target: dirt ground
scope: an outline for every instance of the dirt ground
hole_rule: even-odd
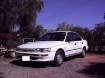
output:
[[[0,78],[105,78],[105,54],[101,55],[93,54],[89,54],[84,58],[80,58],[76,56],[68,58],[66,60],[61,66],[55,67],[53,66],[49,63],[45,63],[29,62],[22,62],[18,61],[15,59],[4,59],[4,61],[1,61],[0,64]]]

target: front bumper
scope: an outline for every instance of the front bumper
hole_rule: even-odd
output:
[[[39,52],[24,52],[16,51],[16,54],[15,52],[17,59],[22,59],[22,56],[29,56],[30,57],[30,61],[35,61],[42,62],[53,61],[55,56],[55,52],[43,52],[45,53]]]

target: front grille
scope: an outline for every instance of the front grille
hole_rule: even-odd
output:
[[[35,60],[41,57],[38,56],[40,55],[34,54],[35,55],[29,54],[25,54],[21,53],[23,54],[17,53],[16,54],[17,58],[23,59],[22,58],[22,56],[30,56],[31,61],[32,60]]]
[[[34,50],[33,49],[23,48],[18,48],[15,50],[20,51],[30,52],[34,52]]]
[[[38,60],[37,59],[39,58],[34,57],[30,57],[30,59]]]
[[[32,59],[35,60],[39,58],[36,57],[30,56],[31,61]],[[22,56],[18,56],[15,58],[19,59],[22,59]]]
[[[30,54],[20,53],[16,53],[17,56],[41,56],[37,54]]]

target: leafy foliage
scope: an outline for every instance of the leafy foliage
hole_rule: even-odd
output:
[[[0,32],[9,32],[12,25],[13,27],[18,21],[20,25],[20,32],[26,31],[32,27],[32,23],[35,22],[37,14],[42,8],[43,6],[43,1],[41,0],[0,0]]]
[[[40,25],[37,25],[34,29],[34,33],[33,34],[36,39],[36,40],[40,37],[46,33],[47,33],[47,30],[42,27],[44,26]]]

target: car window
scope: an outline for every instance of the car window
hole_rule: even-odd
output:
[[[66,32],[56,32],[54,33],[48,33],[43,36],[42,37],[37,40],[39,41],[63,41],[65,38]]]
[[[66,40],[67,42],[72,41],[73,41],[72,35],[70,31],[67,35]]]
[[[81,38],[78,34],[73,32],[69,32],[67,35],[66,39],[67,43],[69,41],[80,41],[81,39]]]
[[[72,35],[73,41],[80,41],[81,39],[80,35],[76,33],[71,33]]]

